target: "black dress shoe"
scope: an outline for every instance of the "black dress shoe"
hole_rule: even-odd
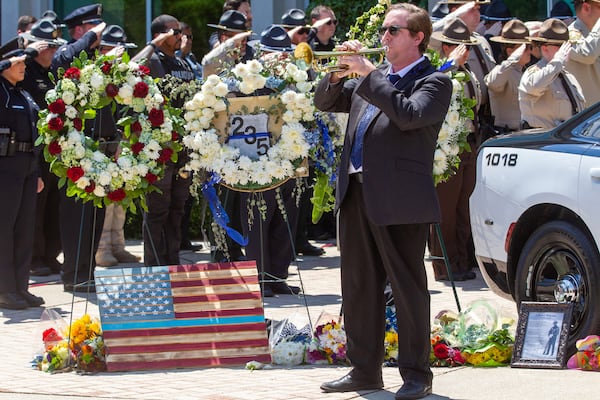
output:
[[[296,249],[296,252],[299,256],[300,254],[308,256],[319,256],[324,254],[325,250],[321,248],[314,246],[309,243],[306,243],[306,244]]]
[[[265,282],[265,287],[269,287],[272,291],[273,293],[280,294],[291,294],[296,295],[300,293],[300,288],[296,286],[291,286],[284,282],[267,282],[266,284]]]
[[[366,390],[377,390],[383,388],[383,382],[380,380],[360,380],[352,376],[352,373],[348,373],[348,374],[339,379],[321,384],[320,388],[325,392],[348,392]]]
[[[22,291],[24,292],[19,292],[19,296],[27,302],[29,306],[34,307],[38,307],[44,304],[45,302],[43,298],[38,296],[36,296],[31,293],[27,291]]]
[[[182,242],[180,245],[180,250],[188,250],[196,252],[197,251],[201,250],[203,247],[203,245],[201,244],[195,245],[188,241],[189,242]]]
[[[403,386],[396,392],[395,397],[396,400],[413,400],[422,398],[427,396],[432,393],[432,388],[431,384],[421,383],[408,381],[403,384]]]
[[[264,298],[269,297],[274,297],[274,294],[272,289],[266,283],[261,289],[262,295]]]
[[[30,272],[30,276],[48,276],[52,274],[52,270],[48,267],[43,265],[39,265],[31,267]]]
[[[87,281],[89,282],[84,282],[75,284],[71,283],[64,283],[64,291],[67,292],[96,292],[96,290],[95,285],[93,281]]]
[[[0,293],[0,308],[10,309],[17,310],[25,309],[29,307],[29,305],[24,299],[20,297],[15,293]]]

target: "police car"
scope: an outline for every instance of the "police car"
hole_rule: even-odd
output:
[[[512,299],[519,304],[524,301],[572,303],[572,318],[568,346],[574,350],[574,341],[590,334],[600,334],[600,102],[551,130],[530,130],[497,137],[484,142],[478,154],[476,186],[470,199],[471,221],[475,250],[480,269],[488,286],[499,295]]]

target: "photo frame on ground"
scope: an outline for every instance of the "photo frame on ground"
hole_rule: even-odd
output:
[[[570,327],[572,304],[541,302],[522,302],[519,311],[519,316],[511,365],[512,367],[535,368],[547,368],[560,369],[565,367],[567,357],[566,350],[567,339]]]

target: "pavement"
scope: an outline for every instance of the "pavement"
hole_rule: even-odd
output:
[[[292,367],[270,366],[265,369],[252,371],[239,367],[86,374],[71,372],[51,374],[31,369],[30,362],[39,349],[41,333],[46,325],[40,318],[44,309],[41,307],[18,311],[0,309],[0,353],[3,357],[0,362],[0,400],[43,399],[125,399],[162,400],[205,399],[214,400],[269,399],[316,399],[333,400],[350,399],[391,400],[403,382],[395,367],[383,367],[384,390],[330,394],[322,393],[318,386],[323,382],[339,378],[349,371],[349,367],[313,365]],[[492,399],[561,399],[568,398],[589,399],[598,398],[598,384],[600,376],[592,372],[548,369],[454,367],[450,368],[434,368],[433,394],[426,399],[460,399],[469,400]],[[299,257],[290,268],[288,283],[303,286],[305,296],[280,295],[264,300],[265,317],[276,320],[291,317],[315,322],[322,312],[339,315],[341,302],[339,274],[339,252],[332,241],[319,241],[312,243],[325,249],[325,255],[318,257]],[[77,319],[86,312],[93,316],[99,316],[95,295],[64,293],[58,275],[47,277],[32,277],[30,292],[45,297],[45,307],[55,309],[67,322],[71,314]],[[474,301],[487,300],[503,316],[517,320],[517,311],[513,303],[490,292],[477,270],[477,279],[456,283],[458,299],[463,310]],[[426,263],[431,297],[431,319],[442,310],[457,310],[457,304],[449,282],[435,282],[430,264]],[[205,242],[204,249],[198,252],[181,251],[181,264],[207,262],[210,256]],[[127,243],[127,249],[134,254],[143,255],[140,241]]]

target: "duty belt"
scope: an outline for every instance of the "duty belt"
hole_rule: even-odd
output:
[[[18,152],[32,152],[33,150],[33,144],[30,142],[14,142],[16,143],[11,143],[10,146],[14,146],[14,150]]]

